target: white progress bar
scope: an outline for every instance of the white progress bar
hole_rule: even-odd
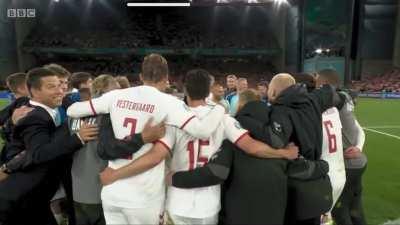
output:
[[[130,7],[189,7],[190,5],[190,3],[127,3],[127,6]]]

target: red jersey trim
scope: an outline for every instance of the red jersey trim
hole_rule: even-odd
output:
[[[239,135],[239,139],[238,137],[234,143],[236,146],[238,142],[244,137],[248,135],[249,135],[249,131],[247,131],[244,133],[240,136]]]
[[[180,128],[181,129],[182,129],[196,116],[191,116],[193,117],[188,118],[183,124]]]
[[[162,144],[169,152],[172,156],[172,152],[169,146],[164,142],[160,140],[156,140],[158,141],[154,141],[153,144],[158,143]]]
[[[97,114],[95,110],[93,105],[92,100],[89,100],[90,107],[94,116],[98,115]]]

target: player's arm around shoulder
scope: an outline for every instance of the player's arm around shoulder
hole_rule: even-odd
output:
[[[308,95],[317,102],[320,108],[321,112],[323,112],[330,108],[335,106],[342,105],[344,100],[345,99],[341,98],[335,87],[332,86],[332,85],[326,84],[321,87],[315,90]]]
[[[107,185],[112,183],[120,179],[131,177],[137,175],[155,167],[156,166],[169,156],[173,155],[172,154],[172,150],[174,141],[174,137],[175,133],[173,132],[174,128],[169,126],[167,129],[167,135],[163,138],[154,142],[152,148],[146,153],[133,161],[127,165],[122,167],[118,169],[114,169],[107,167],[104,171],[100,173],[100,179],[103,185]]]
[[[247,130],[243,129],[238,121],[231,117],[225,117],[224,122],[225,130],[227,138],[238,147],[250,155],[261,158],[275,158],[294,159],[298,157],[298,150],[297,146],[292,145],[283,146],[279,149],[272,148],[269,144],[259,141],[255,139],[250,136]]]
[[[188,133],[192,136],[201,139],[207,139],[215,131],[223,117],[225,113],[225,109],[220,105],[214,104],[211,106],[212,108],[208,114],[202,119],[197,118],[187,105],[182,101],[178,99],[175,99],[170,101],[172,104],[167,105],[168,114],[166,123],[174,126],[178,127]]]
[[[195,188],[206,187],[220,184],[224,182],[228,177],[233,160],[233,155],[235,147],[232,143],[227,140],[225,140],[222,145],[220,150],[213,155],[208,163],[202,167],[198,167],[192,170],[173,172],[173,171],[167,175],[166,182],[169,185],[179,188]]]
[[[110,108],[113,101],[118,96],[119,90],[114,90],[99,96],[101,97],[91,99],[91,100],[73,103],[72,105],[68,107],[67,112],[68,117],[77,118],[88,116],[95,116],[99,114],[105,114],[110,112]]]

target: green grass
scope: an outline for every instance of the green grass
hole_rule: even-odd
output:
[[[364,188],[364,207],[368,224],[381,224],[389,220],[400,218],[400,172],[399,153],[400,140],[395,138],[380,134],[366,131],[366,141],[364,149],[368,157],[368,166],[363,180]],[[360,124],[364,127],[394,126],[398,125],[398,128],[372,128],[375,130],[400,137],[400,121],[399,117],[400,107],[400,100],[363,99],[359,99],[358,105],[356,107],[356,113]]]
[[[9,100],[1,99],[0,100],[0,109],[3,109],[9,102]]]

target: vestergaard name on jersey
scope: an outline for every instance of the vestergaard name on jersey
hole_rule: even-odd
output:
[[[155,106],[151,104],[138,103],[129,101],[127,100],[118,100],[117,102],[117,106],[118,108],[132,110],[145,112],[149,113],[153,113]]]

